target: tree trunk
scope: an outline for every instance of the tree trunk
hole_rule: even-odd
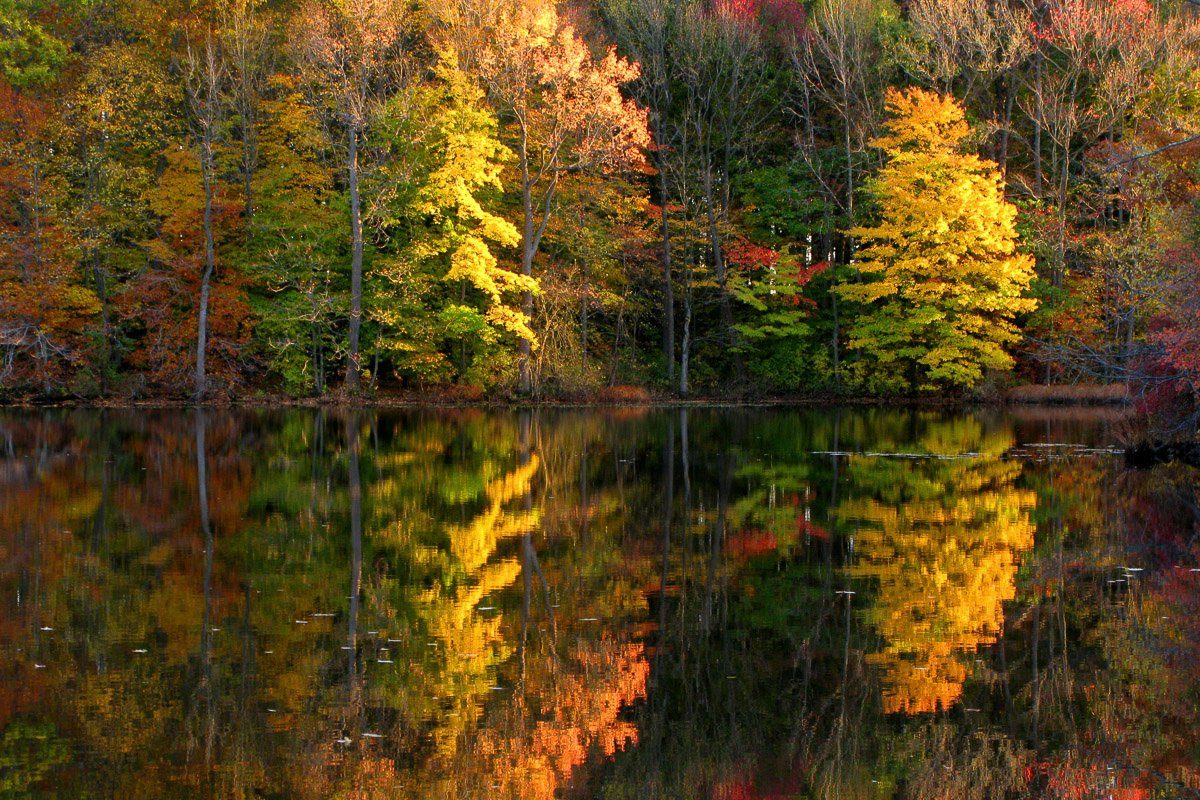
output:
[[[581,301],[581,334],[580,338],[581,348],[581,367],[586,377],[588,350],[589,276],[588,260],[585,258],[582,265],[583,289]]]
[[[662,273],[664,312],[662,332],[662,344],[664,360],[666,365],[668,386],[674,383],[676,370],[675,357],[675,304],[672,274],[672,259],[671,236],[668,207],[669,200],[665,158],[660,155],[659,159],[661,217],[660,224],[661,245],[660,260]],[[663,145],[659,143],[659,150],[661,155]]]
[[[1007,182],[1007,167],[1012,125],[1012,115],[1016,94],[1011,76],[1004,78],[1004,113],[997,161],[1001,173]]]
[[[704,185],[708,227],[708,237],[713,259],[714,274],[717,280],[719,293],[719,312],[723,336],[730,350],[736,378],[740,382],[744,382],[745,372],[744,362],[736,347],[738,339],[733,323],[732,309],[728,292],[726,263],[724,258],[723,245],[718,225],[716,202],[712,184],[711,166],[705,172]]]
[[[206,359],[208,316],[210,285],[215,267],[215,248],[213,226],[213,174],[214,170],[212,148],[213,122],[210,118],[204,122],[204,129],[201,154],[201,163],[204,194],[203,227],[205,243],[205,260],[200,289],[196,359],[194,382],[194,397],[197,401],[202,400],[207,390],[206,379]],[[210,91],[209,106],[205,113],[211,114],[211,105],[215,99]]]
[[[684,294],[684,317],[680,367],[679,388],[679,394],[685,398],[689,393],[689,370],[692,316],[692,295],[689,275],[689,284]]]
[[[1042,125],[1043,113],[1043,82],[1042,78],[1043,66],[1043,57],[1039,49],[1035,59],[1035,112],[1033,146],[1034,189],[1035,199],[1041,199],[1043,191]]]
[[[346,371],[345,384],[348,392],[359,391],[361,378],[360,359],[360,334],[362,319],[363,245],[361,202],[359,187],[358,149],[360,130],[357,121],[349,124],[349,148],[347,165],[349,177],[352,247],[350,312],[349,325],[349,355]]]
[[[243,187],[244,219],[247,230],[251,227],[253,215],[253,191],[252,187],[254,158],[253,151],[253,144],[248,138],[249,134],[243,131]]]
[[[536,248],[532,188],[533,190],[524,135],[522,136],[519,156],[522,184],[523,215],[521,273],[527,277],[532,277],[532,267]],[[522,337],[519,343],[519,392],[524,396],[532,393],[531,357],[532,345],[528,338]],[[532,320],[533,308],[533,294],[527,291],[522,294],[522,310],[528,319]]]

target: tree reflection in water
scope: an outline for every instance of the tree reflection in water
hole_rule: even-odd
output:
[[[1196,796],[1200,783],[1193,744],[1200,736],[1200,557],[1196,542],[1197,474],[1174,466],[1136,473],[1090,446],[1111,443],[1110,421],[901,410],[725,411],[697,409],[663,411],[521,412],[2,412],[0,442],[0,797],[394,798],[1123,797]]]

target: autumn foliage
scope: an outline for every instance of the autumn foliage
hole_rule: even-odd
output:
[[[613,386],[634,385],[653,395],[997,395],[1011,383],[1129,385],[1129,397],[1187,416],[1195,403],[1196,101],[1200,31],[1194,3],[949,0],[679,0],[419,0],[208,0],[148,3],[122,0],[3,0],[0,10],[0,392],[8,400],[242,399],[246,396],[597,397]]]

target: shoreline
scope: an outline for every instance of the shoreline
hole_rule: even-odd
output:
[[[1065,397],[1036,399],[1006,396],[992,397],[901,397],[810,395],[748,398],[725,396],[707,396],[690,398],[654,397],[631,399],[606,399],[602,397],[558,398],[457,398],[446,396],[426,396],[390,395],[354,398],[334,395],[320,398],[294,398],[281,396],[195,401],[188,399],[166,398],[0,402],[0,410],[67,409],[71,410],[204,409],[281,409],[298,408],[321,409],[489,409],[493,410],[540,409],[651,409],[692,408],[800,408],[889,406],[893,407],[938,409],[995,408],[1131,409],[1131,399]]]

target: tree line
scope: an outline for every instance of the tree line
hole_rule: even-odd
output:
[[[1195,182],[1200,178],[1200,9],[1182,0],[592,0],[159,0],[0,0],[0,394],[11,399],[298,396],[439,392],[450,396],[592,396],[627,384],[675,394],[886,394],[987,392],[1013,383],[1126,383],[1156,404],[1191,398],[1200,361],[1200,216]]]

